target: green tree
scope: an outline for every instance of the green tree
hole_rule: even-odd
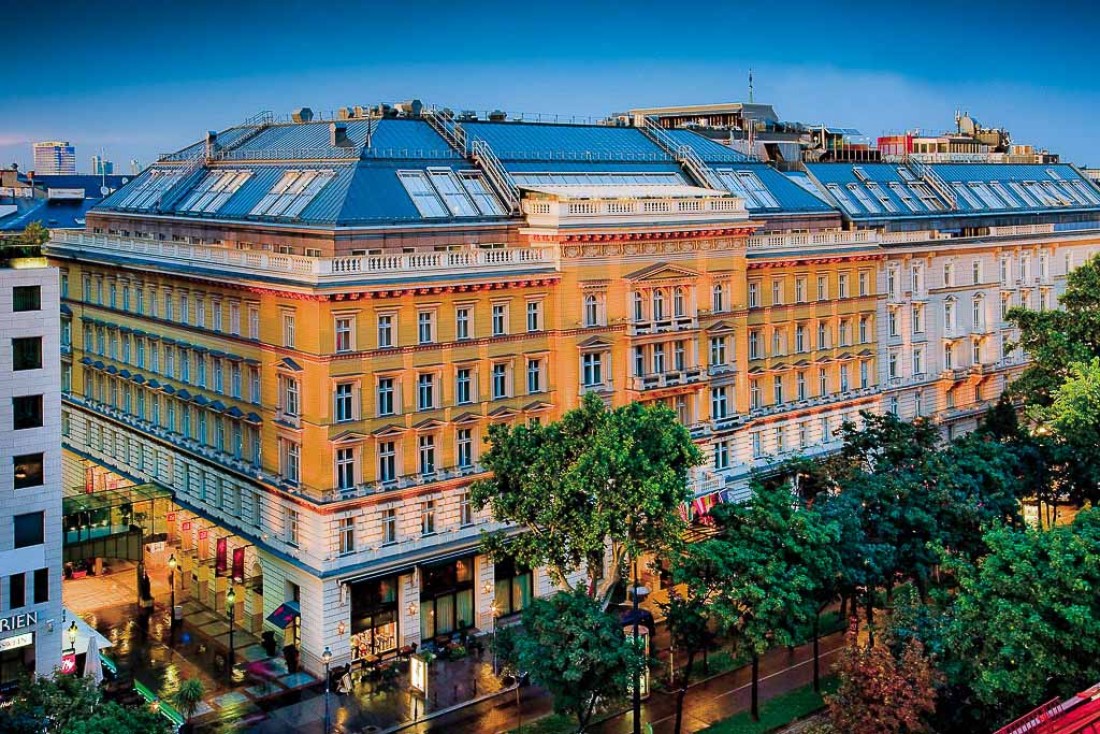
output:
[[[835,668],[840,683],[835,694],[826,696],[830,723],[835,730],[847,734],[918,734],[928,731],[927,718],[934,712],[937,674],[925,655],[920,640],[910,639],[902,645],[900,655],[895,656],[888,637],[868,646],[859,645],[851,632],[849,643],[841,653]]]
[[[718,528],[717,536],[694,545],[677,571],[678,581],[686,583],[696,596],[707,601],[720,627],[735,637],[740,647],[750,655],[752,664],[752,717],[758,720],[759,658],[772,645],[796,645],[801,630],[810,628],[816,615],[816,602],[813,597],[817,582],[808,569],[808,558],[837,541],[839,536],[832,526],[812,521],[788,485],[770,486],[757,483],[748,502],[719,505],[711,511]]]
[[[597,594],[594,581],[599,577],[606,546],[612,545],[611,582],[618,581],[625,560],[647,552],[675,548],[685,527],[676,507],[689,499],[688,470],[702,462],[702,455],[673,411],[662,405],[628,404],[609,411],[598,396],[589,392],[578,409],[567,412],[559,422],[534,425],[499,425],[489,428],[490,448],[483,457],[483,465],[492,472],[491,478],[475,483],[471,498],[478,509],[488,506],[495,521],[519,527],[525,532],[506,536],[503,532],[486,536],[485,547],[496,554],[505,551],[529,567],[546,566],[557,584],[570,588],[569,577],[578,570],[587,570],[590,593]]]
[[[1019,307],[1009,310],[1008,318],[1020,331],[1018,343],[1032,359],[1029,366],[1012,385],[1012,394],[1021,397],[1027,406],[1045,406],[1050,404],[1057,389],[1071,375],[1071,366],[1076,363],[1086,363],[1100,355],[1100,259],[1094,257],[1068,274],[1066,290],[1060,298],[1061,309],[1037,311]]]
[[[56,675],[52,677],[27,677],[20,682],[19,690],[10,707],[0,709],[0,731],[16,734],[41,734],[46,731],[55,734],[167,734],[169,727],[167,720],[145,707],[125,707],[113,702],[105,702],[99,689],[87,678],[69,675]]]
[[[674,733],[680,734],[682,728],[683,708],[687,691],[690,685],[695,661],[699,653],[704,652],[715,636],[710,629],[710,619],[705,598],[698,595],[698,589],[689,588],[686,594],[681,594],[674,588],[670,591],[669,600],[659,606],[664,616],[672,648],[686,657],[684,666],[675,674],[674,684],[677,688]]]
[[[1095,501],[1100,498],[1097,488],[1100,484],[1100,392],[1100,358],[1094,358],[1086,362],[1070,364],[1065,380],[1052,392],[1050,405],[1036,407],[1030,412],[1040,425],[1040,434],[1051,443],[1050,451],[1063,459],[1064,485],[1074,501]]]
[[[587,595],[582,588],[535,600],[522,613],[523,632],[514,636],[511,648],[515,667],[530,674],[532,680],[552,694],[555,709],[576,718],[579,733],[586,731],[598,702],[605,703],[623,699],[627,693],[631,678],[637,668],[645,664],[642,652],[635,649],[616,616],[603,609],[599,601]]]
[[[188,678],[181,683],[178,689],[171,697],[172,701],[179,709],[189,723],[206,693],[205,687],[199,678]]]
[[[975,562],[953,557],[946,562],[957,577],[958,586],[945,631],[944,651],[949,678],[968,685],[977,701],[998,719],[1009,719],[1055,694],[1071,693],[1100,680],[1100,541],[1100,509],[1080,512],[1072,525],[1043,530],[1002,528],[991,530],[984,539],[990,554]]]

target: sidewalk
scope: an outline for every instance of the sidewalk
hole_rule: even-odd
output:
[[[698,732],[719,721],[749,708],[751,693],[751,669],[746,666],[719,675],[692,686],[685,697],[683,732]],[[518,722],[514,694],[506,695],[402,729],[406,733],[446,732],[450,734],[479,734],[515,730]],[[804,645],[789,652],[785,647],[771,650],[760,659],[760,702],[812,683],[812,646]],[[642,706],[642,721],[653,725],[654,734],[668,734],[674,726],[676,691],[654,693]],[[520,711],[523,721],[528,723],[552,712],[552,702],[548,694],[536,687],[521,689]],[[844,644],[844,632],[835,632],[820,639],[820,665],[823,678]],[[602,734],[629,734],[633,731],[632,712],[612,716],[589,729]]]

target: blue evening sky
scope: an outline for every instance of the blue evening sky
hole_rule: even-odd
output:
[[[855,127],[870,136],[916,128],[939,132],[952,126],[955,109],[967,110],[983,124],[1009,128],[1016,142],[1046,147],[1079,164],[1100,165],[1095,143],[1100,117],[1100,78],[1096,71],[1100,2],[1093,0],[999,0],[985,3],[824,0],[775,2],[577,1],[475,2],[312,0],[106,0],[0,0],[8,44],[0,70],[0,166],[14,161],[28,169],[32,140],[67,139],[77,146],[78,169],[85,172],[101,147],[123,172],[132,157],[147,165],[158,153],[183,147],[210,129],[223,129],[265,108],[283,114],[303,104],[317,110],[413,98],[458,109],[601,116],[630,107],[745,100],[748,68],[754,68],[756,101],[773,104],[783,119]]]

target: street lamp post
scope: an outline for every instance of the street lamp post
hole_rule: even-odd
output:
[[[70,644],[70,648],[75,654],[76,646],[75,648],[78,631],[75,621],[74,620],[68,629],[68,635]]]
[[[631,591],[632,601],[633,624],[632,635],[635,649],[640,648],[640,632],[639,628],[640,618],[639,601],[649,594],[648,590],[639,584],[637,559],[632,559],[633,582]],[[633,671],[632,682],[633,734],[641,734],[641,680],[642,672],[639,666]]]
[[[230,672],[234,665],[234,637],[235,615],[235,606],[236,596],[235,591],[231,586],[227,594],[226,599],[228,607],[229,631],[229,642],[228,665]]]
[[[175,615],[175,596],[174,575],[177,565],[177,561],[173,553],[168,560],[169,572],[170,598],[170,642],[174,645]]]
[[[322,652],[321,659],[324,665],[325,673],[325,707],[324,730],[324,734],[328,734],[330,727],[329,695],[330,691],[330,664],[333,655],[330,648],[327,645]]]

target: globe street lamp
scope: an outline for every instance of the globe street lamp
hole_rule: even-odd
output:
[[[75,653],[75,648],[78,631],[75,621],[73,621],[71,625],[68,629],[68,634],[70,645],[70,649]]]
[[[324,733],[328,734],[330,726],[329,697],[330,687],[330,665],[333,655],[330,648],[326,646],[323,651],[321,656],[321,660],[324,665],[325,675],[325,708]]]
[[[169,572],[169,580],[171,597],[170,606],[170,633],[174,643],[175,613],[175,597],[174,574],[178,563],[173,553],[168,560]]]
[[[234,664],[234,637],[235,615],[235,606],[236,596],[235,591],[231,586],[227,594],[226,599],[228,607],[229,631],[229,642],[228,665],[230,671]]]

